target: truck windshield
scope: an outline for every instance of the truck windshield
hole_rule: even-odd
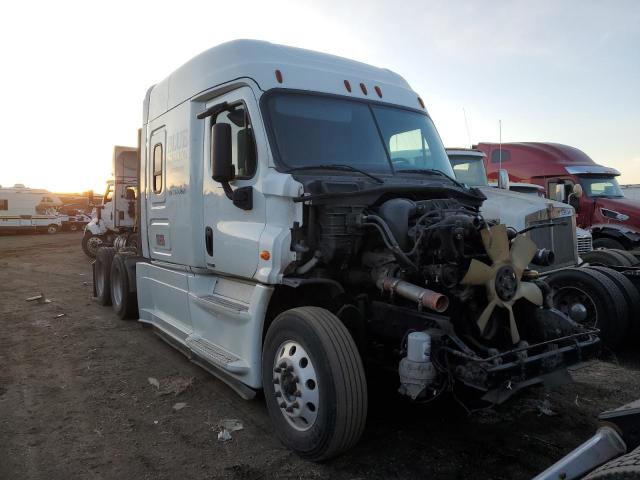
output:
[[[615,177],[604,177],[584,176],[580,178],[580,183],[585,194],[590,197],[622,198],[624,196]]]
[[[449,176],[454,175],[439,137],[431,120],[426,114],[401,108],[384,106],[346,99],[318,95],[294,93],[276,93],[269,95],[266,107],[273,133],[279,163],[286,169],[297,169],[323,165],[346,165],[372,173],[397,174],[404,170],[437,170]]]
[[[450,155],[449,157],[456,179],[460,182],[473,187],[479,187],[488,185],[485,167],[481,158],[475,157],[469,157],[454,155]]]

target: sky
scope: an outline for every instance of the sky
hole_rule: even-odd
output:
[[[253,38],[331,53],[397,71],[422,96],[446,146],[465,146],[482,141],[498,141],[501,120],[503,141],[553,141],[578,147],[598,162],[621,170],[620,183],[640,183],[640,1],[545,0],[531,1],[446,0],[368,1],[322,0],[223,1],[125,1],[93,2],[13,0],[4,4],[0,24],[0,186],[19,184],[61,192],[102,191],[111,171],[113,145],[136,145],[136,133],[142,122],[142,103],[146,90],[196,54],[218,44],[238,38]]]

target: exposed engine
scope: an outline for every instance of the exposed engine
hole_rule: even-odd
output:
[[[296,232],[294,248],[303,254],[295,272],[296,276],[328,278],[344,286],[345,296],[358,310],[366,345],[361,347],[373,359],[388,359],[391,354],[398,360],[401,383],[400,391],[414,399],[434,397],[457,381],[484,393],[487,400],[500,401],[513,392],[515,383],[551,374],[564,365],[577,361],[589,351],[597,348],[598,338],[551,307],[546,299],[547,287],[528,266],[532,261],[545,262],[554,257],[539,250],[530,239],[500,225],[486,222],[475,207],[453,198],[416,200],[405,198],[392,198],[375,205],[320,205],[307,207],[307,229]]]

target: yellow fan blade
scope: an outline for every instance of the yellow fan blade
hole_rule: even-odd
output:
[[[525,236],[519,235],[513,242],[511,247],[510,256],[517,274],[518,278],[521,278],[523,272],[533,258],[537,250],[537,246],[532,240]]]
[[[543,294],[540,288],[535,284],[531,282],[521,282],[514,298],[514,301],[520,298],[524,298],[536,305],[541,306],[543,303]]]
[[[473,259],[470,264],[469,268],[462,280],[461,283],[467,285],[483,285],[490,281],[495,276],[494,270],[489,266],[479,260]]]
[[[512,309],[511,306],[505,305],[509,312],[509,319],[511,336],[513,344],[517,344],[520,340],[520,337],[518,329],[516,323],[514,314]]]
[[[482,241],[489,256],[493,262],[502,262],[509,259],[509,245],[506,227],[504,224],[498,224],[488,229],[483,229],[481,232]]]
[[[481,333],[482,334],[486,328],[487,324],[496,305],[496,301],[491,301],[487,306],[478,319],[477,323]]]

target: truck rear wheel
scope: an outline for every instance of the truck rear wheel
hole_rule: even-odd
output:
[[[628,258],[622,255],[615,250],[605,249],[599,249],[584,253],[579,256],[588,263],[595,263],[607,266],[622,266],[627,267],[632,265]]]
[[[58,226],[55,224],[51,224],[47,226],[47,233],[50,234],[54,234],[58,232]]]
[[[586,268],[568,268],[550,274],[545,280],[551,288],[554,307],[568,315],[577,322],[586,327],[594,327],[600,329],[600,335],[604,345],[613,349],[617,348],[623,341],[629,330],[629,310],[624,296],[616,284],[601,272]]]
[[[636,335],[640,332],[640,293],[636,288],[632,281],[627,278],[624,274],[610,268],[597,266],[590,266],[589,269],[595,270],[603,274],[613,281],[620,290],[624,297],[629,311],[629,326],[631,331]]]
[[[624,257],[628,260],[630,264],[629,266],[637,266],[640,262],[636,256],[630,251],[626,250],[614,249],[615,252]]]
[[[584,480],[627,480],[640,478],[640,446],[631,452],[606,463],[584,477]]]
[[[122,319],[128,319],[137,318],[138,314],[137,296],[135,291],[131,292],[127,267],[125,261],[126,257],[135,255],[133,253],[121,252],[114,255],[111,265],[110,278],[110,293],[112,306],[115,313]]]
[[[82,242],[82,248],[84,252],[88,257],[92,258],[96,258],[96,255],[99,248],[103,246],[104,242],[100,236],[92,234],[90,231],[86,231],[83,237]]]
[[[360,438],[365,426],[367,410],[367,388],[363,365],[356,346],[347,329],[336,316],[324,309],[316,307],[302,307],[285,311],[277,317],[268,329],[264,343],[262,361],[263,385],[267,408],[277,435],[285,445],[306,459],[320,461],[336,456],[354,446]]]
[[[111,305],[111,290],[110,286],[111,270],[111,266],[115,253],[115,248],[111,247],[101,247],[97,250],[96,259],[94,265],[94,281],[96,297],[99,303],[104,306]]]

